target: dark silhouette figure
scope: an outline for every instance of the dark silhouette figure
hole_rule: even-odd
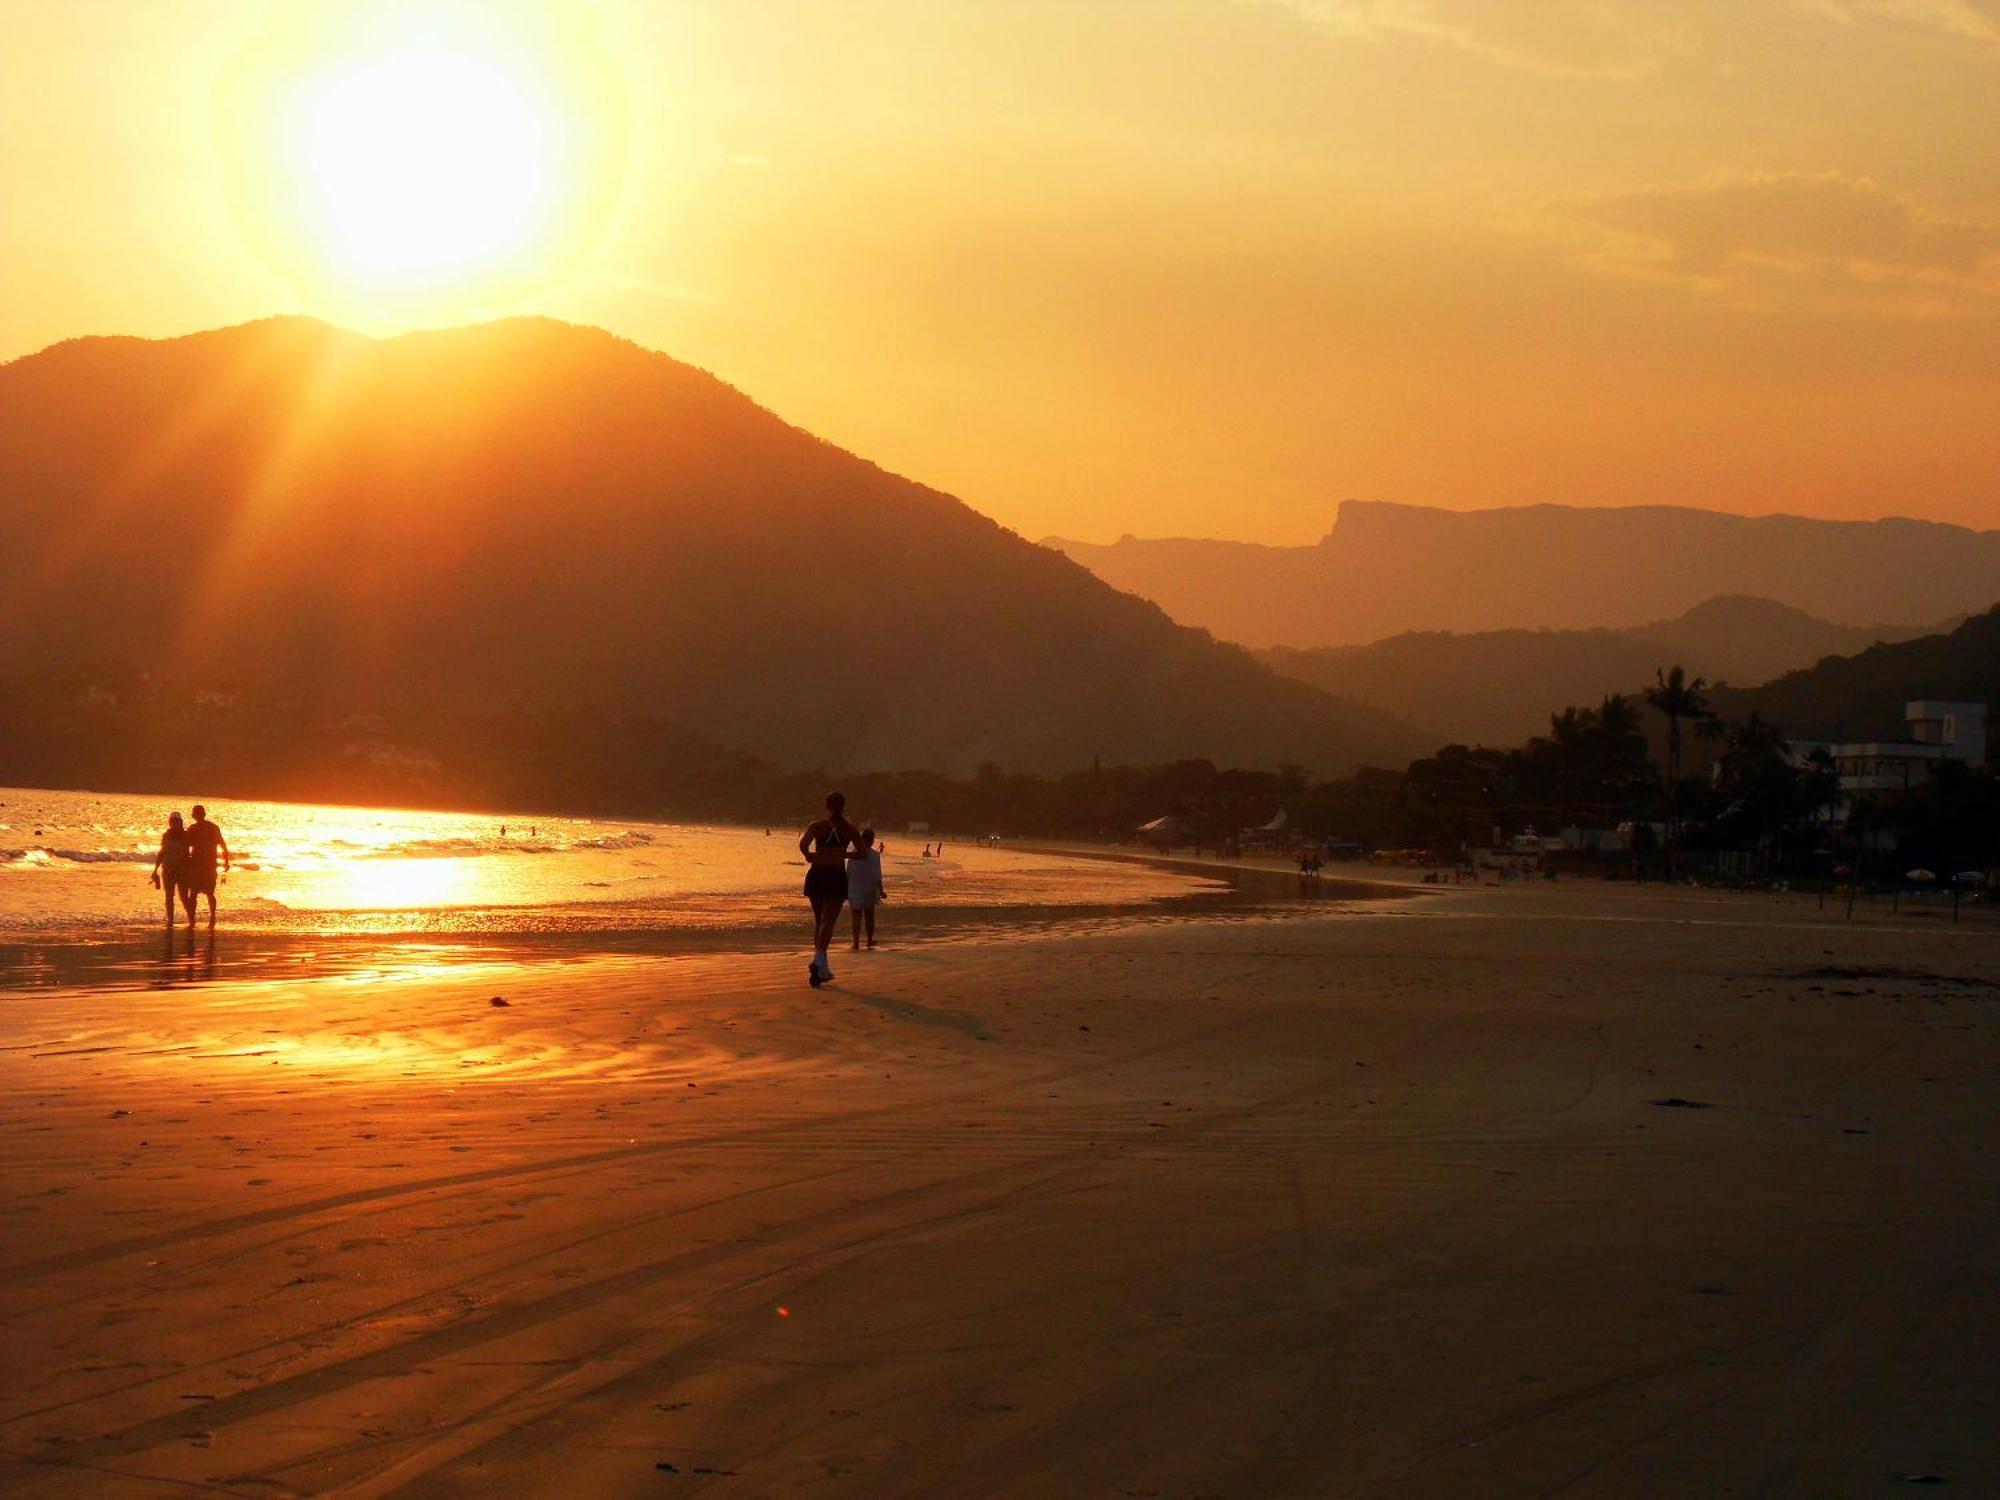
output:
[[[152,868],[150,883],[164,892],[165,924],[173,926],[176,900],[180,898],[188,876],[190,857],[190,841],[180,811],[171,812]]]
[[[876,833],[871,827],[861,831],[859,848],[848,863],[848,900],[851,908],[852,948],[857,951],[861,948],[864,926],[868,949],[876,947],[876,906],[887,899],[882,863],[883,850],[876,846]]]
[[[827,816],[807,826],[798,845],[809,864],[803,889],[814,914],[814,956],[809,966],[809,982],[815,989],[833,978],[826,953],[848,893],[847,861],[860,839],[859,830],[844,817],[845,796],[836,790],[826,797]]]
[[[197,896],[205,895],[208,903],[208,925],[212,931],[216,920],[217,859],[219,853],[222,871],[231,869],[231,856],[225,839],[218,825],[208,819],[205,807],[198,804],[192,809],[193,821],[187,832],[190,853],[183,893],[183,901],[189,927],[194,926]]]

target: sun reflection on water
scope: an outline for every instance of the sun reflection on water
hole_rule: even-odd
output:
[[[439,941],[448,935],[534,940],[655,934],[796,933],[802,919],[801,864],[790,830],[692,825],[653,821],[221,801],[209,798],[235,858],[217,893],[221,929],[227,934],[329,940],[340,936]],[[142,953],[101,952],[87,967],[144,973],[144,983],[172,984],[218,977],[209,954],[182,953],[185,935],[162,939],[163,899],[146,879],[166,813],[195,799],[0,789],[0,991],[61,983],[36,956],[48,940],[84,947],[116,933],[154,935]],[[898,836],[885,841],[894,917],[935,908],[967,912],[1000,908],[1069,909],[1106,903],[1134,907],[1177,895],[1203,883],[1186,875],[1132,866],[1085,864],[1027,850],[968,845],[925,859]],[[287,957],[295,970],[346,969],[358,954],[302,946]],[[224,967],[240,966],[246,955],[239,945]]]
[[[314,882],[319,903],[340,908],[383,910],[464,905],[475,899],[479,883],[464,858],[349,859],[341,861]],[[274,895],[285,900],[282,884]]]

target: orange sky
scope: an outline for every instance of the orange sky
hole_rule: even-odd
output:
[[[285,111],[371,73],[325,69],[385,45],[344,6],[235,0],[10,0],[0,12],[0,358],[84,332],[170,333],[301,310],[374,331],[528,310],[601,325],[714,370],[798,424],[963,498],[1028,535],[1190,534],[1300,543],[1319,536],[1346,495],[1445,505],[1660,502],[1857,517],[1902,513],[2000,527],[2000,0],[637,0],[498,0],[447,16],[439,35],[487,47],[538,112],[491,190],[505,197],[533,167],[538,193],[496,205],[460,181],[455,199],[407,196],[398,214],[493,240],[476,272],[396,282],[367,256],[400,244],[323,245],[342,212],[318,176],[373,164],[301,152]],[[396,164],[421,174],[422,142]]]

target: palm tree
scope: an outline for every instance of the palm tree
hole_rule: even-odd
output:
[[[1700,675],[1689,680],[1680,664],[1669,669],[1656,669],[1656,686],[1645,691],[1646,703],[1665,716],[1668,722],[1668,748],[1666,772],[1670,844],[1674,830],[1675,798],[1680,779],[1682,740],[1682,720],[1694,720],[1697,724],[1711,722],[1714,717],[1704,693],[1706,682]]]
[[[1745,765],[1760,763],[1776,758],[1783,758],[1789,753],[1790,745],[1781,728],[1764,719],[1760,710],[1753,709],[1745,720],[1728,725],[1723,736],[1729,754]]]
[[[1618,693],[1604,697],[1596,715],[1596,736],[1599,763],[1597,769],[1601,797],[1617,812],[1626,812],[1638,788],[1651,779],[1650,760],[1638,710],[1632,700]]]
[[[1597,715],[1600,730],[1610,742],[1617,744],[1621,749],[1636,743],[1642,746],[1639,717],[1630,699],[1622,694],[1611,694],[1603,698]]]
[[[1579,779],[1586,774],[1595,724],[1594,715],[1588,710],[1571,706],[1550,717],[1550,735],[1546,742],[1553,767],[1559,801],[1558,821],[1568,818]]]
[[[1733,807],[1754,824],[1759,835],[1759,848],[1768,857],[1781,855],[1784,838],[1801,808],[1803,773],[1791,759],[1790,746],[1781,728],[1765,720],[1760,711],[1753,710],[1746,720],[1730,724],[1722,736],[1725,746],[1721,767],[1723,783],[1734,800]]]
[[[1823,827],[1840,799],[1841,788],[1836,764],[1826,747],[1816,747],[1807,755],[1801,787],[1801,799],[1809,820],[1816,826]]]

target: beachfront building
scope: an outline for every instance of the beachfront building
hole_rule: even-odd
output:
[[[1257,827],[1242,829],[1237,841],[1239,848],[1266,848],[1275,849],[1289,846],[1293,841],[1287,814],[1281,809],[1270,821]]]
[[[1840,796],[1834,810],[1835,821],[1845,821],[1857,800],[1892,804],[1926,783],[1941,762],[1956,761],[1975,766],[1987,761],[1986,721],[1988,705],[1919,699],[1906,704],[1905,717],[1911,733],[1903,740],[1858,742],[1792,741],[1791,752],[1796,762],[1803,765],[1817,750],[1827,753],[1839,778]]]

